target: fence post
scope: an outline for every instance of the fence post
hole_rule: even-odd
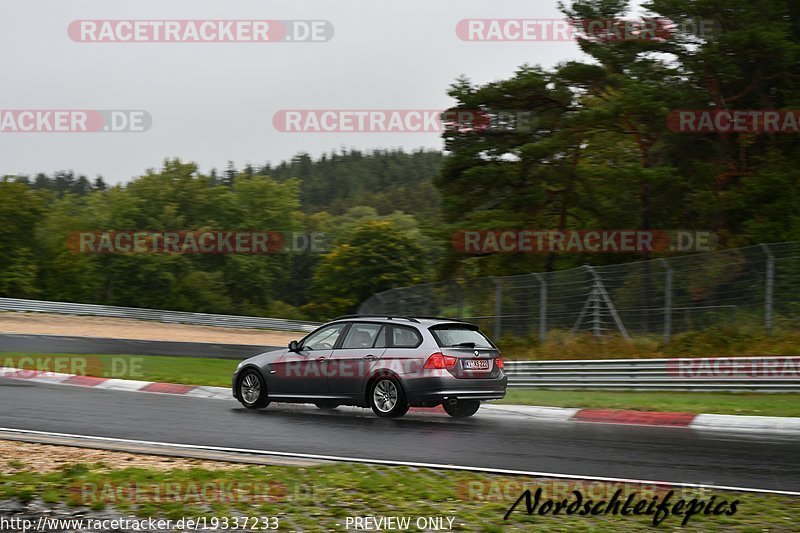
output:
[[[773,293],[774,281],[774,256],[766,243],[759,243],[765,253],[767,258],[765,278],[765,293],[764,324],[767,335],[770,335],[772,331]]]
[[[494,334],[495,341],[499,341],[502,330],[501,324],[502,304],[502,286],[498,279],[494,277],[491,278],[495,285],[495,311]]]
[[[547,284],[542,275],[536,272],[534,275],[540,285],[539,310],[539,334],[540,342],[544,343],[546,339],[546,320],[547,298]]]
[[[665,269],[665,292],[664,297],[665,301],[664,308],[664,344],[668,344],[670,341],[672,325],[672,297],[673,275],[673,270],[665,259],[660,259],[659,261]]]
[[[600,308],[599,295],[596,295],[593,302],[593,334],[596,339],[600,339],[602,336],[601,329]]]
[[[591,265],[584,265],[584,267],[592,276],[594,280],[594,284],[591,293],[584,306],[573,329],[573,333],[577,329],[590,303],[594,303],[602,297],[617,327],[622,335],[627,340],[631,340],[612,301],[605,288],[599,275]],[[594,308],[596,321],[599,317],[599,305]],[[595,324],[595,332],[597,335],[599,329],[597,324]]]

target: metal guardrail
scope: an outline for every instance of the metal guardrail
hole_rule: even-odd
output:
[[[0,298],[0,311],[12,311],[39,312],[59,314],[96,316],[148,320],[169,323],[173,323],[240,328],[257,328],[290,331],[312,331],[318,327],[320,323],[271,318],[184,312],[174,311],[74,303],[31,300],[4,298]]]
[[[800,392],[800,356],[764,356],[760,357],[585,360],[539,361],[505,361],[505,367],[509,377],[509,388],[559,389],[635,390]],[[0,311],[17,311],[124,318],[186,324],[243,328],[258,328],[289,331],[313,331],[320,323],[270,318],[209,314],[61,302],[0,298]]]
[[[641,359],[538,361],[505,361],[505,368],[509,376],[509,387],[518,388],[560,389],[715,391],[800,392],[800,356],[766,356],[760,357]]]

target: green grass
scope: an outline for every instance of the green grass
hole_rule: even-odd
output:
[[[800,417],[800,394],[778,393],[774,394],[758,393],[684,392],[640,392],[509,389],[505,398],[497,403],[562,407],[629,409],[648,411],[664,411],[767,416]]]
[[[160,356],[117,355],[99,354],[54,354],[50,355],[0,352],[0,365],[33,370],[39,369],[100,377],[187,384],[230,387],[232,375],[239,361],[222,359]],[[39,359],[49,357],[51,361],[40,364],[29,358]]]
[[[546,498],[558,499],[570,496],[573,489],[581,490],[585,498],[606,499],[618,488],[623,488],[623,497],[635,492],[639,500],[664,495],[666,491],[652,486],[622,485],[486,475],[468,472],[388,467],[341,463],[314,467],[252,466],[241,469],[211,470],[199,468],[158,471],[140,468],[131,468],[109,471],[99,464],[67,464],[55,473],[16,472],[0,476],[0,499],[31,500],[35,498],[98,510],[110,507],[145,518],[268,516],[278,517],[280,530],[343,531],[347,516],[407,516],[411,518],[437,516],[454,517],[453,529],[463,531],[653,531],[652,518],[647,516],[602,515],[598,516],[526,515],[523,502],[505,522],[502,517],[525,488],[542,488]],[[671,500],[696,498],[707,501],[714,495],[717,502],[739,500],[737,512],[732,516],[694,515],[688,525],[691,531],[731,531],[796,530],[796,518],[800,508],[800,499],[779,495],[733,493],[706,489],[679,489]],[[218,496],[202,487],[230,487],[234,484],[241,489],[236,498]],[[660,524],[663,529],[672,530],[680,527],[681,518],[672,515]],[[167,493],[165,487],[179,487]]]

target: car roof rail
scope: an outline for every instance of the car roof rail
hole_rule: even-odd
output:
[[[350,315],[345,315],[337,317],[332,320],[339,320],[355,318],[384,318],[389,320],[396,319],[404,319],[416,323],[420,321],[412,317],[396,315],[365,314],[352,314]]]
[[[431,320],[441,320],[445,321],[462,322],[466,322],[462,319],[448,317],[430,316],[421,316],[417,315],[415,318]]]

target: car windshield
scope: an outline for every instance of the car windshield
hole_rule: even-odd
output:
[[[335,344],[338,337],[344,328],[345,324],[338,324],[323,329],[309,336],[303,343],[303,349],[308,350],[325,350],[332,349]]]
[[[483,335],[480,331],[463,326],[448,326],[442,327],[431,328],[431,331],[437,343],[441,347],[449,347],[462,346],[470,348],[495,348],[485,335]]]

